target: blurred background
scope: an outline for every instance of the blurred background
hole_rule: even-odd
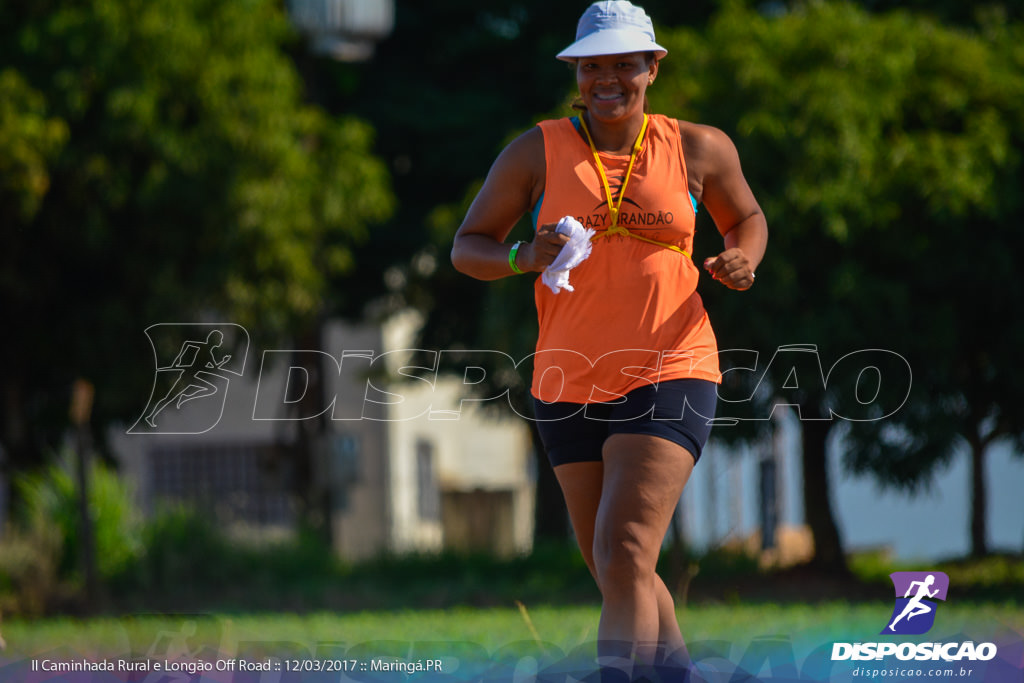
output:
[[[0,534],[0,613],[19,615],[131,610],[478,604],[599,599],[571,539],[563,503],[529,419],[529,359],[536,331],[530,277],[481,284],[453,271],[447,259],[454,232],[495,156],[507,142],[540,119],[569,115],[574,72],[553,55],[571,40],[585,2],[354,0],[7,0],[0,4]],[[1019,596],[1024,577],[1024,385],[1024,287],[1018,262],[1024,247],[1024,10],[1022,2],[772,2],[643,2],[669,52],[650,96],[653,111],[722,128],[733,140],[770,225],[769,250],[754,288],[740,295],[702,280],[700,288],[724,352],[721,421],[682,500],[666,545],[664,570],[683,601],[814,586],[825,596],[869,596],[896,568],[946,567],[955,584],[980,597]],[[720,252],[721,237],[701,211],[694,259]],[[525,220],[509,239],[530,237]]]

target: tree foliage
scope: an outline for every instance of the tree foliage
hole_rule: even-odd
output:
[[[883,483],[912,488],[923,483],[978,433],[1021,434],[1019,378],[1014,361],[1023,329],[1008,311],[1020,306],[1024,293],[1015,276],[1012,255],[1023,246],[1020,232],[1022,164],[1024,74],[1009,29],[957,30],[903,11],[873,16],[847,3],[812,3],[770,18],[735,5],[722,12],[701,36],[685,30],[666,38],[677,60],[664,63],[656,105],[726,129],[737,142],[747,175],[768,216],[771,233],[769,253],[758,272],[757,286],[743,297],[709,288],[705,294],[722,340],[770,353],[783,344],[815,344],[827,368],[845,354],[862,349],[887,349],[905,358],[913,371],[911,394],[901,409],[882,420],[866,409],[861,421],[845,423],[845,460],[853,470],[874,472]],[[841,397],[822,381],[806,378],[796,396],[805,418],[842,414]],[[805,497],[829,486],[821,466],[828,433],[820,434],[821,423],[804,420],[804,467],[818,469],[820,479],[805,482]],[[806,516],[816,534],[819,552],[826,548],[838,564],[842,547],[837,532],[830,542],[821,520],[832,518],[829,508],[806,508]],[[891,405],[904,388],[883,373],[878,383],[878,405]],[[781,390],[788,377],[775,376],[772,385]],[[820,453],[807,453],[808,442],[818,444]]]
[[[7,66],[0,78],[0,192],[5,193],[0,238],[0,292],[5,318],[18,332],[2,336],[0,351],[9,361],[0,370],[5,416],[0,442],[18,466],[38,457],[43,442],[57,438],[65,412],[68,387],[75,376],[89,376],[97,386],[97,421],[131,417],[147,394],[151,361],[142,332],[150,324],[216,315],[244,325],[264,338],[285,333],[320,312],[329,278],[353,266],[353,245],[366,236],[369,223],[386,218],[393,204],[386,168],[371,154],[373,130],[352,117],[335,118],[304,102],[304,86],[286,50],[294,44],[291,29],[279,4],[268,0],[91,0],[84,2],[6,2],[0,10],[0,61]]]
[[[15,220],[28,220],[36,213],[49,188],[50,182],[49,165],[65,144],[67,137],[67,126],[61,119],[47,115],[45,97],[29,86],[17,71],[9,68],[0,73],[0,184],[0,219],[6,225],[14,225]],[[13,273],[3,272],[0,276],[10,277]]]

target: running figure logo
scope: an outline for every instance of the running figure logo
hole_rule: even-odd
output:
[[[155,359],[155,376],[150,398],[143,413],[127,433],[199,434],[211,430],[221,419],[231,375],[241,376],[249,343],[248,334],[244,328],[234,324],[158,324],[147,328],[145,332],[153,350]],[[170,349],[177,350],[172,360],[162,365],[160,358],[170,358]],[[231,353],[228,348],[234,349],[236,353]]]
[[[931,629],[935,621],[936,600],[946,601],[949,579],[945,573],[936,571],[931,572],[895,572],[890,575],[895,591],[895,606],[887,626],[880,634],[920,635],[925,633]]]

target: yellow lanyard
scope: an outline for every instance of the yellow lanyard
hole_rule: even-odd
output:
[[[619,189],[619,195],[617,200],[613,200],[609,182],[584,116],[579,117],[582,128],[587,138],[606,196],[611,222],[610,226],[604,231],[597,233],[591,241],[604,237],[617,234],[629,236],[659,246],[676,251],[688,257],[689,253],[676,245],[655,240],[636,234],[618,224],[621,206],[634,165],[641,149],[644,137],[647,130],[649,118],[645,112],[641,129],[634,143],[624,179]]]
[[[608,179],[602,163],[583,115],[579,117],[584,132],[586,136],[595,161],[596,166],[604,188],[610,215],[611,225],[604,234],[628,234],[628,230],[618,225],[618,219],[621,206],[635,161],[641,148],[648,124],[648,115],[644,114],[641,129],[634,143],[626,173],[619,191],[618,201],[613,201]]]

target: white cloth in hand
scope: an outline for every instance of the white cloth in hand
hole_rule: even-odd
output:
[[[585,228],[571,216],[564,216],[556,226],[556,232],[567,235],[570,239],[563,247],[555,259],[542,273],[542,280],[556,295],[562,289],[569,291],[574,291],[574,287],[569,283],[569,271],[581,263],[590,255],[592,246],[591,239],[595,235],[595,230]]]

